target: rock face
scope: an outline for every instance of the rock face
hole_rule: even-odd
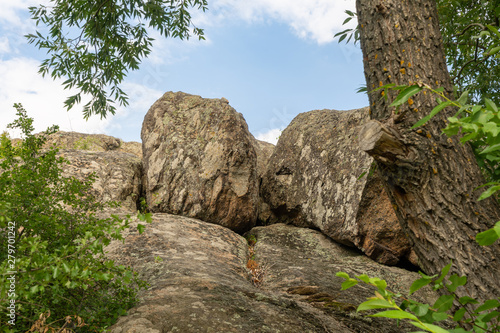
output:
[[[249,230],[256,222],[258,201],[257,160],[252,137],[242,116],[229,105],[226,99],[205,99],[190,94],[168,92],[152,106],[145,117],[141,134],[143,145],[143,158],[147,203],[152,212],[164,212],[196,218],[224,226],[239,232]]]
[[[113,200],[123,203],[118,210],[104,213],[131,213],[136,211],[138,198],[145,195],[149,207],[153,212],[153,224],[147,225],[144,234],[138,233],[134,224],[124,233],[125,242],[112,242],[106,249],[106,255],[118,263],[131,266],[151,286],[139,294],[139,303],[110,328],[112,333],[209,332],[283,332],[396,333],[415,330],[413,326],[381,318],[368,318],[356,313],[356,306],[373,295],[373,290],[362,284],[341,292],[342,279],[335,275],[341,270],[353,276],[364,274],[385,279],[393,292],[407,293],[411,284],[419,275],[399,268],[384,266],[346,246],[355,246],[380,263],[395,264],[402,256],[409,256],[409,246],[401,230],[377,172],[369,170],[373,160],[356,146],[357,127],[369,119],[367,109],[347,111],[320,110],[299,115],[282,134],[277,146],[256,140],[251,135],[243,118],[223,99],[204,99],[198,96],[169,92],[158,100],[146,114],[141,135],[144,143],[126,143],[110,136],[59,132],[50,137],[49,145],[56,144],[69,163],[63,173],[82,179],[95,171],[94,193],[100,201]],[[422,289],[411,298],[431,304],[438,296],[431,291]],[[254,227],[258,216],[264,226]]]
[[[47,147],[54,145],[59,148],[65,150],[77,150],[101,152],[106,151],[114,151],[130,153],[142,159],[142,147],[141,143],[135,142],[123,142],[122,140],[109,136],[101,134],[90,134],[59,131],[51,135],[50,135],[45,145]]]
[[[372,208],[371,217],[376,216],[376,223],[366,218],[358,220],[358,215],[369,176],[360,177],[363,173],[367,174],[373,159],[357,147],[357,128],[369,119],[368,108],[350,111],[320,110],[299,114],[282,133],[263,179],[260,192],[263,199],[270,207],[272,213],[268,218],[267,223],[287,223],[302,227],[316,228],[337,241],[350,246],[358,246],[380,262],[394,264],[409,251],[409,245],[398,224],[397,219],[390,206],[388,198],[381,186],[381,182],[370,182],[378,189],[372,189],[379,195],[371,199],[379,201],[377,207],[384,209],[379,216],[368,197],[364,199],[364,205]],[[376,224],[379,230],[368,227]],[[398,238],[398,244],[393,243],[393,238]],[[370,177],[377,177],[376,173]]]
[[[139,142],[125,142],[113,137],[101,134],[92,134],[58,131],[47,138],[44,148],[56,146],[59,150],[59,155],[67,159],[69,164],[62,164],[64,176],[73,176],[81,180],[86,180],[90,174],[95,173],[96,179],[93,185],[92,193],[100,202],[111,201],[117,201],[121,205],[115,209],[106,209],[106,213],[134,213],[137,209],[137,203],[142,194],[142,148]],[[21,139],[13,139],[11,143],[15,144],[21,141]]]
[[[361,198],[356,219],[359,228],[360,240],[357,246],[368,256],[378,262],[391,265],[397,264],[401,258],[405,258],[414,265],[418,267],[418,260],[412,250],[407,239],[402,230],[383,186],[382,181],[383,180],[375,173],[368,177]]]
[[[407,291],[412,280],[419,275],[401,269],[384,267],[332,241],[317,231],[279,224],[253,228],[248,237],[254,240],[251,259],[250,249],[246,239],[225,228],[189,218],[164,214],[154,214],[152,224],[147,226],[145,233],[140,235],[132,229],[126,236],[125,244],[115,241],[107,248],[109,257],[134,268],[151,284],[148,290],[142,292],[139,303],[111,328],[112,333],[152,332],[320,332],[403,332],[405,327],[397,327],[396,322],[380,319],[369,319],[356,314],[355,309],[357,304],[373,294],[373,290],[363,287],[355,287],[344,292],[339,292],[342,280],[334,275],[341,270],[353,274],[367,273],[386,279],[394,291]],[[256,287],[252,282],[250,261],[260,266],[264,273],[260,287]],[[435,299],[435,294],[422,294],[418,297],[429,300]]]
[[[259,188],[262,183],[263,178],[267,170],[268,163],[274,151],[275,147],[273,144],[263,141],[259,140],[255,140],[255,150],[257,154],[257,168]],[[270,209],[269,205],[265,202],[261,196],[259,196],[258,209],[258,221],[268,221],[271,217],[273,213]]]
[[[141,195],[141,186],[142,164],[140,159],[134,155],[117,151],[100,151],[96,152],[75,150],[60,150],[58,154],[66,159],[71,163],[63,166],[63,176],[73,176],[81,180],[86,179],[91,173],[95,173],[97,178],[93,185],[93,195],[100,201],[116,201],[121,203],[120,212],[132,213],[137,210],[137,202]]]

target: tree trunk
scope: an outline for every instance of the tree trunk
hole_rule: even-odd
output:
[[[375,158],[402,227],[419,259],[420,267],[428,274],[436,274],[453,259],[452,272],[468,277],[467,291],[458,291],[460,296],[468,294],[482,300],[500,296],[500,246],[481,247],[475,241],[476,234],[492,227],[500,216],[500,210],[494,198],[477,202],[481,190],[474,190],[484,182],[470,145],[462,145],[457,137],[449,138],[440,131],[446,126],[446,119],[454,110],[444,110],[423,127],[412,130],[411,126],[430,112],[437,103],[430,92],[421,92],[397,111],[389,105],[397,94],[389,91],[387,97],[381,90],[369,94],[372,121],[367,124],[360,134],[360,146]],[[446,91],[451,92],[451,81],[446,67],[435,1],[430,0],[357,0],[357,8],[366,79],[368,90],[390,83],[405,85],[422,82],[434,87],[444,87]]]

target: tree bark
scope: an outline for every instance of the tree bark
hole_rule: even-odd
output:
[[[500,217],[500,209],[495,199],[476,201],[482,190],[474,190],[484,182],[470,145],[461,144],[458,137],[449,138],[441,132],[446,125],[446,118],[455,111],[447,108],[436,116],[422,128],[410,129],[419,119],[428,114],[437,103],[430,92],[421,92],[397,110],[389,105],[398,93],[377,91],[369,94],[372,121],[367,124],[360,134],[360,146],[375,158],[399,220],[419,260],[420,268],[429,275],[437,273],[452,260],[452,272],[469,277],[465,291],[456,290],[460,296],[469,295],[481,300],[500,296],[500,247],[498,243],[489,247],[479,246],[475,241],[476,234],[492,227]],[[451,83],[444,56],[435,0],[356,0],[365,73],[368,90],[390,83],[398,85],[409,85],[419,82],[425,83],[435,88],[444,87],[447,92],[451,92]]]

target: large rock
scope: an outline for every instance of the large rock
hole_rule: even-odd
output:
[[[378,177],[376,172],[367,176],[373,159],[358,148],[357,137],[358,127],[369,119],[368,108],[348,111],[320,110],[299,114],[282,133],[262,181],[261,195],[273,213],[268,218],[267,223],[287,223],[302,227],[316,228],[337,241],[350,246],[357,246],[379,262],[396,265],[400,257],[406,256],[409,252],[409,245],[398,223],[387,196],[379,181],[369,182],[377,188],[367,189],[367,179]],[[362,200],[365,209],[370,209],[369,214],[360,209]],[[368,192],[377,194],[370,197]]]
[[[58,131],[48,137],[43,148],[56,147],[60,150],[58,154],[68,160],[69,164],[62,164],[63,176],[73,176],[82,181],[87,180],[91,174],[95,174],[96,178],[91,191],[98,201],[102,202],[111,201],[119,202],[120,206],[113,209],[107,209],[105,214],[114,213],[134,213],[137,209],[137,202],[141,198],[142,188],[142,151],[141,144],[137,142],[125,142],[113,137],[101,134],[90,134]],[[22,139],[12,139],[13,144],[19,143]],[[35,135],[42,135],[41,132]]]
[[[196,218],[227,227],[238,232],[249,230],[256,223],[258,201],[257,160],[253,143],[254,139],[249,132],[243,116],[232,108],[225,99],[205,99],[190,94],[168,92],[152,105],[145,117],[141,134],[143,145],[143,157],[147,203],[152,212],[164,212]]]
[[[114,241],[107,249],[107,256],[138,271],[141,277],[150,283],[150,287],[139,295],[140,302],[111,328],[111,333],[210,332],[373,332],[401,332],[406,326],[398,327],[395,321],[363,317],[355,313],[356,305],[372,295],[374,290],[361,286],[352,288],[345,292],[340,292],[340,286],[343,280],[335,276],[336,271],[344,271],[353,274],[366,273],[386,279],[395,292],[406,292],[411,282],[418,274],[407,272],[401,269],[382,266],[336,243],[317,231],[279,224],[265,227],[253,228],[248,237],[253,240],[251,248],[244,238],[226,228],[189,218],[164,214],[154,214],[152,223],[141,236],[132,227],[125,235],[125,243]],[[258,288],[252,281],[256,270],[264,271]],[[434,294],[421,292],[419,300],[431,301],[436,298]]]
[[[116,212],[129,213],[134,213],[137,209],[137,201],[139,200],[141,193],[142,164],[140,159],[134,155],[127,153],[116,151],[98,151],[98,152],[74,150],[60,150],[58,154],[68,160],[70,164],[63,164],[63,176],[73,176],[81,180],[86,180],[90,174],[95,173],[96,179],[92,187],[92,193],[100,202],[109,201],[116,201],[121,204],[120,208],[116,208]]]

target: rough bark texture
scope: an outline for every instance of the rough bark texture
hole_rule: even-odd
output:
[[[152,212],[166,212],[196,218],[227,227],[238,232],[245,232],[256,224],[258,210],[257,157],[255,151],[253,138],[242,115],[234,110],[225,99],[204,99],[199,96],[182,93],[167,92],[151,107],[144,119],[141,135],[143,143],[143,158],[147,203]]]
[[[460,144],[457,137],[448,138],[440,131],[445,125],[446,117],[454,110],[447,110],[435,117],[423,128],[411,130],[411,126],[430,111],[436,105],[434,97],[429,94],[420,93],[396,113],[389,105],[395,96],[392,92],[386,101],[380,91],[370,94],[371,118],[379,121],[366,126],[360,145],[376,159],[400,222],[407,233],[423,270],[430,274],[437,272],[453,259],[453,271],[469,276],[467,290],[474,296],[484,300],[500,294],[500,249],[498,245],[490,247],[480,247],[474,240],[476,234],[489,228],[499,219],[499,208],[494,200],[476,201],[479,191],[474,191],[483,181],[472,151],[469,146]],[[357,6],[367,86],[371,89],[390,83],[401,85],[420,81],[434,87],[443,87],[450,92],[451,83],[445,62],[435,3],[431,0],[412,1],[406,0],[357,0]],[[463,290],[457,292],[465,294]]]

